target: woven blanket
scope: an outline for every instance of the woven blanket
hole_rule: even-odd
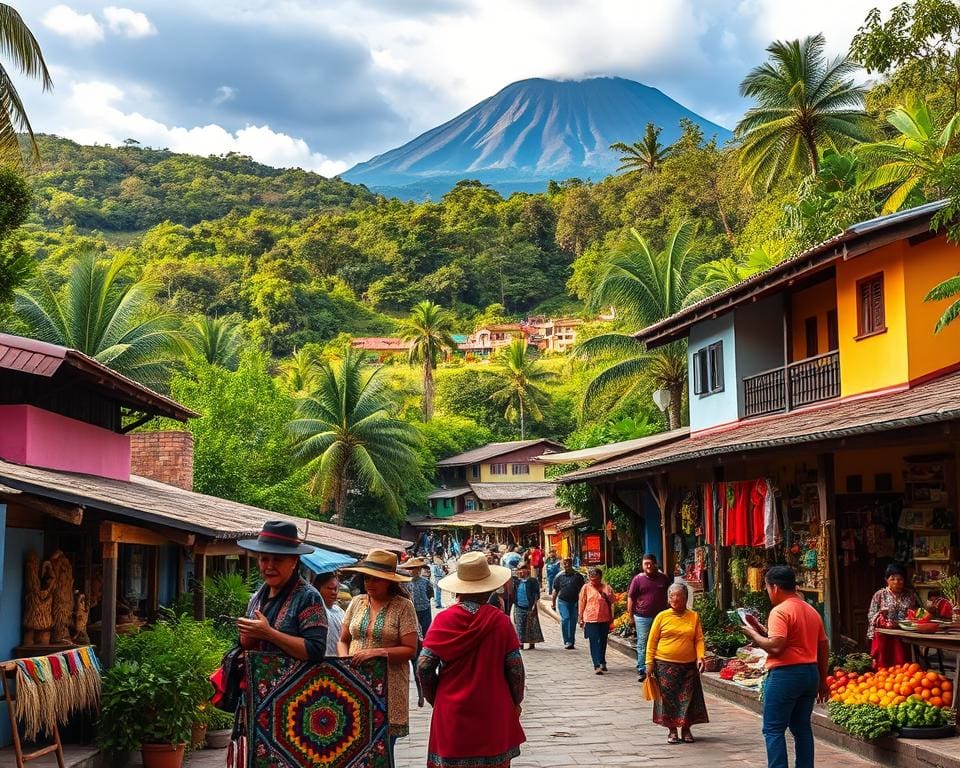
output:
[[[248,652],[246,668],[247,686],[249,744],[247,751],[249,768],[295,768],[322,765],[331,768],[394,768],[389,747],[387,707],[387,662],[385,658],[375,658],[355,668],[346,660],[331,659],[319,664],[298,661],[284,655]]]

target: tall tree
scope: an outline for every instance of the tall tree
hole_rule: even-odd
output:
[[[382,368],[376,368],[368,377],[363,354],[350,348],[336,367],[325,361],[318,366],[318,388],[298,404],[298,418],[289,424],[296,456],[307,465],[323,504],[332,503],[336,524],[342,525],[349,491],[371,492],[382,499],[391,513],[398,516],[401,512],[400,488],[419,472],[418,455],[420,435],[412,425],[394,416],[395,405],[379,374]]]
[[[185,334],[195,356],[212,365],[216,365],[231,370],[236,370],[243,341],[239,324],[226,318],[213,318],[202,315],[191,320],[187,326]]]
[[[499,405],[506,406],[504,416],[510,422],[519,422],[521,440],[525,439],[526,418],[539,422],[543,420],[542,408],[550,399],[540,385],[554,378],[554,374],[544,369],[541,364],[527,353],[527,343],[525,338],[516,338],[497,354],[497,366],[492,372],[499,380],[499,387],[491,394],[490,399]]]
[[[408,355],[409,364],[422,364],[423,389],[422,412],[424,421],[428,421],[432,418],[434,409],[434,385],[433,372],[444,349],[456,351],[457,346],[451,335],[453,327],[453,318],[446,310],[430,301],[422,301],[413,307],[412,311],[401,332],[402,338],[411,345]]]
[[[856,63],[844,55],[828,60],[824,52],[825,42],[823,34],[799,40],[774,42],[767,49],[771,60],[750,71],[741,83],[740,92],[742,96],[755,99],[758,104],[748,109],[734,132],[741,143],[741,160],[745,177],[752,187],[768,190],[777,179],[794,173],[816,173],[819,166],[819,152],[826,148],[838,149],[853,142],[867,141],[869,120],[863,108],[866,89],[853,81]]]
[[[668,236],[666,248],[655,254],[644,239],[633,229],[634,244],[614,256],[607,264],[591,297],[591,307],[614,306],[624,318],[642,328],[671,316],[692,300],[699,269],[707,257],[697,249],[697,225],[687,221],[679,224]],[[576,354],[583,359],[616,359],[614,363],[597,374],[584,392],[583,411],[588,411],[601,393],[616,390],[618,402],[631,394],[647,380],[670,393],[668,416],[671,429],[679,427],[683,392],[686,381],[686,358],[684,345],[674,343],[648,352],[631,333],[607,333],[589,339],[576,347]]]
[[[668,155],[669,149],[661,144],[659,140],[661,129],[652,123],[647,123],[645,134],[642,139],[629,145],[623,142],[617,142],[610,145],[610,149],[620,152],[618,171],[637,171],[651,173],[658,171],[663,161]]]
[[[886,187],[893,187],[883,206],[882,213],[892,213],[912,202],[921,202],[924,197],[924,187],[930,187],[931,196],[938,197],[947,192],[938,185],[960,124],[960,112],[956,113],[943,125],[939,125],[935,115],[927,104],[913,101],[907,105],[900,105],[889,113],[887,120],[900,134],[891,140],[859,145],[856,149],[857,153],[870,168],[859,181],[862,188],[870,190]]]
[[[53,84],[38,42],[19,14],[11,5],[0,3],[0,55],[9,60],[26,76],[40,80],[44,91],[51,89]],[[39,159],[39,150],[23,104],[7,68],[0,63],[0,160],[19,166],[23,163],[18,134],[23,132],[27,135],[34,159]]]
[[[183,360],[190,350],[183,337],[179,316],[159,309],[152,301],[158,286],[148,281],[131,279],[126,273],[130,260],[126,255],[118,255],[105,262],[98,260],[95,253],[85,253],[71,267],[66,284],[57,292],[42,275],[24,288],[18,289],[14,303],[16,321],[25,333],[40,340],[76,349],[121,373],[148,386],[159,389],[165,388],[172,367]]]
[[[284,361],[279,365],[278,372],[281,385],[291,394],[297,397],[302,397],[308,395],[316,389],[319,383],[318,370],[318,359],[311,349],[301,349],[294,351],[290,358]]]

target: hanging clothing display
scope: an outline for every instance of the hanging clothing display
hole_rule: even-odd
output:
[[[703,485],[697,500],[702,499],[704,519],[703,527],[705,543],[714,546],[741,546],[771,549],[782,541],[782,530],[776,507],[776,490],[769,479],[762,478],[756,480],[712,483]]]

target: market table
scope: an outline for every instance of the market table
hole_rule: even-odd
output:
[[[960,684],[960,629],[952,628],[939,631],[935,633],[923,633],[906,630],[881,628],[877,627],[875,631],[902,639],[909,644],[914,661],[918,660],[917,648],[921,647],[953,653],[955,662],[953,677],[953,697],[952,706],[955,712],[960,712],[960,694],[958,694],[958,684]]]

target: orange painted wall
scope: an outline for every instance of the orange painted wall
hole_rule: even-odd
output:
[[[817,320],[818,342],[818,354],[825,354],[829,349],[827,316],[827,312],[837,307],[836,286],[835,280],[827,280],[804,290],[794,293],[791,298],[792,332],[792,360],[797,361],[806,358],[806,342],[805,321],[809,318],[815,316]]]
[[[950,305],[951,301],[925,302],[924,297],[930,289],[944,280],[960,272],[960,247],[946,242],[946,237],[942,235],[912,247],[907,247],[904,260],[906,300],[908,308],[907,322],[909,378],[914,380],[925,375],[960,363],[960,319],[937,334],[933,333],[935,326],[944,309]]]
[[[906,241],[899,241],[850,260],[837,263],[836,274],[839,340],[841,368],[841,396],[844,397],[907,384],[909,379],[904,267],[905,253],[908,249]],[[857,281],[883,271],[886,332],[857,340],[858,324]]]

